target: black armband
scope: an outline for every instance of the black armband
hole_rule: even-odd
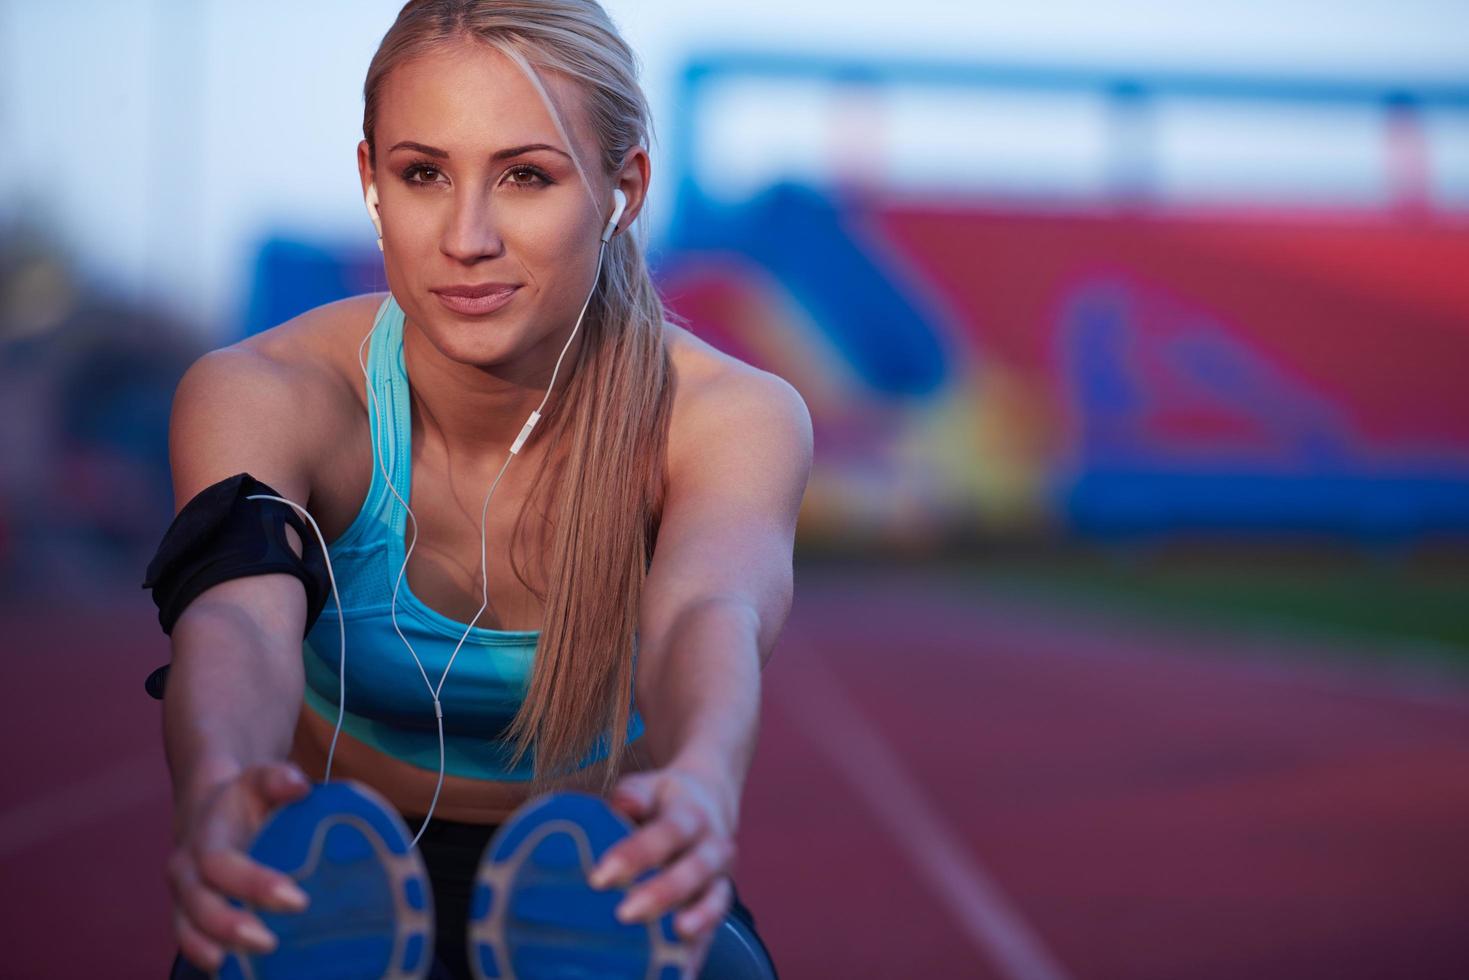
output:
[[[274,573],[294,574],[305,587],[308,607],[305,630],[309,633],[331,593],[326,559],[316,535],[294,509],[278,501],[245,499],[252,494],[283,495],[244,472],[207,487],[190,500],[174,519],[148,567],[142,588],[151,589],[164,633],[170,634],[182,612],[199,594],[217,584],[235,578]],[[284,531],[287,523],[296,530],[302,541],[302,556],[296,556]]]

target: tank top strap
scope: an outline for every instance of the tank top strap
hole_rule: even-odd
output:
[[[385,470],[399,496],[407,498],[411,473],[411,411],[409,390],[403,356],[404,313],[390,292],[380,308],[369,343],[366,384],[369,390],[370,435],[376,456],[369,495],[375,511],[389,513],[388,526],[401,535],[406,521],[404,507],[389,490],[383,475]]]

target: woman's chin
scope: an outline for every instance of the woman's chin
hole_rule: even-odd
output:
[[[525,312],[505,311],[501,314],[484,317],[463,317],[440,308],[436,299],[431,294],[424,309],[424,319],[415,321],[434,349],[444,358],[458,364],[484,369],[507,366],[527,357],[541,360],[547,342],[559,348],[556,338],[537,339],[536,325]],[[564,343],[564,335],[559,340]]]
[[[517,338],[508,337],[488,338],[481,336],[455,337],[451,331],[446,335],[441,335],[443,342],[437,346],[445,356],[459,364],[482,368],[490,368],[512,362],[516,359],[519,349]]]
[[[427,332],[434,347],[445,357],[457,363],[474,366],[487,367],[513,360],[524,348],[524,328],[519,322],[504,320],[489,320],[477,321],[435,311],[427,322]]]

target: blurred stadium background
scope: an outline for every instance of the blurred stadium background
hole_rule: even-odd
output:
[[[640,57],[656,116],[651,255],[667,301],[700,337],[792,381],[812,409],[818,457],[801,523],[796,611],[768,675],[764,736],[747,797],[739,883],[788,977],[1461,977],[1469,975],[1469,779],[1469,8],[1458,2],[1045,3],[1040,6],[607,2]],[[171,946],[161,871],[169,818],[156,707],[140,685],[168,649],[137,582],[172,512],[165,430],[174,383],[193,358],[337,297],[384,287],[354,173],[362,74],[398,3],[71,2],[0,7],[0,580],[6,699],[0,837],[8,922],[28,922],[0,976],[162,975]]]

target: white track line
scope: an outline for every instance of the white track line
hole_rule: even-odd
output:
[[[169,785],[157,752],[127,759],[88,777],[0,812],[0,860],[11,857],[51,838],[73,832],[166,794]]]
[[[930,801],[876,726],[864,717],[832,673],[809,648],[800,651],[801,668],[784,672],[786,682],[798,673],[810,676],[797,692],[787,683],[772,684],[786,712],[868,806],[891,837],[950,911],[971,943],[987,956],[1005,980],[1070,980],[1066,971],[1011,905],[988,873],[972,858],[964,843]]]

